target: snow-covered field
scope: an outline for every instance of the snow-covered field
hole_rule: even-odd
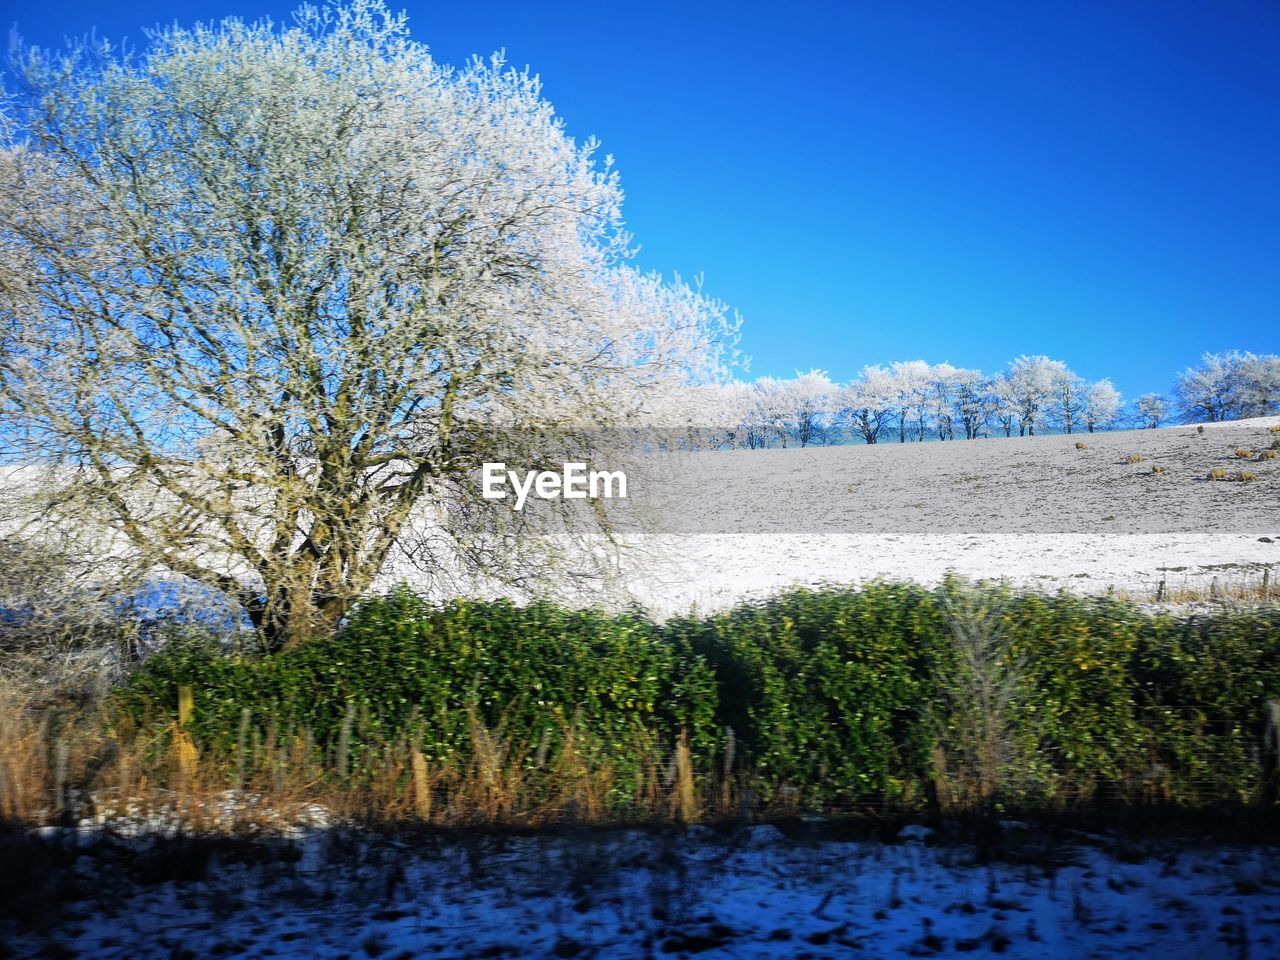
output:
[[[193,844],[139,854],[138,841],[113,840],[96,834],[67,837],[84,852],[60,887],[61,901],[0,933],[10,956],[145,958],[195,957],[567,957],[632,958],[674,956],[798,958],[923,956],[998,953],[1011,957],[1266,958],[1280,956],[1280,850],[1262,847],[1204,847],[1166,842],[1139,848],[1085,835],[1050,846],[1015,823],[1001,858],[981,863],[972,846],[935,843],[923,827],[907,827],[888,842],[789,839],[771,825],[720,834],[706,828],[650,833],[633,830],[561,835],[386,839],[322,832],[270,854],[225,844],[213,855]]]
[[[1280,600],[1280,522],[1277,518],[1270,536],[1207,534],[1113,535],[1025,534],[861,534],[721,535],[651,538],[643,571],[630,577],[629,588],[645,607],[660,615],[720,610],[743,600],[764,598],[790,587],[858,583],[879,578],[936,584],[949,574],[1050,591],[1062,589],[1089,594],[1118,593],[1140,602],[1154,602],[1163,579],[1169,596],[1208,600],[1216,579],[1224,593],[1244,587],[1259,590],[1265,570],[1270,569],[1270,596]]]
[[[1042,589],[1122,593],[1140,601],[1154,600],[1163,579],[1167,596],[1208,595],[1216,577],[1223,592],[1257,587],[1270,566],[1272,590],[1280,597],[1280,461],[1255,459],[1280,437],[1268,430],[1280,417],[1208,425],[1202,433],[1188,426],[1094,434],[865,446],[721,452],[688,455],[649,491],[639,483],[637,509],[654,518],[632,542],[642,546],[628,585],[643,604],[661,614],[722,608],[742,599],[764,597],[788,586],[853,583],[882,577],[935,584],[949,573]],[[1252,482],[1208,480],[1212,469],[1255,474]],[[1254,460],[1235,456],[1239,449],[1253,451]]]
[[[1258,459],[1280,441],[1280,416],[1215,424],[1128,431],[938,442],[704,452],[663,456],[630,477],[627,500],[610,501],[623,552],[620,601],[634,600],[658,616],[719,609],[795,586],[854,584],[880,577],[935,584],[950,574],[1038,589],[1123,594],[1141,602],[1155,601],[1160,582],[1175,602],[1208,598],[1215,579],[1226,596],[1257,589],[1269,568],[1272,594],[1280,597],[1280,459]],[[424,571],[402,558],[385,569],[374,590],[385,590],[405,582],[429,596],[440,596],[436,566]],[[31,488],[28,469],[0,468],[6,491]],[[1251,482],[1209,480],[1211,470],[1254,474]],[[118,539],[104,538],[96,553],[103,556],[129,552]],[[508,592],[500,586],[481,582],[468,591],[485,595]]]

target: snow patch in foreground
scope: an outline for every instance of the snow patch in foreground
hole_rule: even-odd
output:
[[[612,831],[563,836],[382,839],[336,831],[315,831],[293,847],[298,856],[234,863],[214,861],[199,879],[132,885],[101,865],[119,863],[120,850],[82,854],[74,867],[88,898],[67,904],[51,931],[3,936],[19,954],[61,948],[64,955],[122,958],[235,955],[254,957],[638,957],[662,955],[749,958],[927,956],[971,952],[1017,957],[1152,956],[1179,958],[1280,955],[1280,861],[1274,849],[1163,844],[1122,860],[1093,845],[1062,848],[1026,863],[979,863],[969,847],[936,845],[926,830],[905,830],[902,843],[795,841],[771,827],[754,827],[727,838],[702,829],[685,834]],[[102,840],[139,851],[139,840]]]

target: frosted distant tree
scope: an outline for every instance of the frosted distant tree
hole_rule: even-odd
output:
[[[737,408],[740,420],[741,444],[750,449],[760,449],[768,446],[774,434],[775,425],[771,423],[771,412],[767,408],[769,401],[768,397],[758,389],[755,382],[743,385],[743,393],[739,396]]]
[[[751,384],[737,380],[726,384],[702,388],[707,391],[705,402],[707,411],[704,416],[705,420],[715,425],[723,435],[725,444],[732,448],[743,447],[752,448],[764,444],[761,438],[758,443],[752,432],[753,407]]]
[[[1247,384],[1247,369],[1257,358],[1250,354],[1233,351],[1221,354],[1205,353],[1199,366],[1187,368],[1176,378],[1173,391],[1178,412],[1183,419],[1190,422],[1201,420],[1216,422],[1248,416],[1252,405]]]
[[[1280,356],[1274,355],[1257,356],[1249,354],[1242,368],[1243,379],[1242,402],[1246,416],[1265,416],[1280,413]]]
[[[848,421],[868,445],[877,443],[883,431],[892,421],[896,407],[897,393],[892,373],[881,366],[865,366],[857,379],[842,390],[840,404]]]
[[[1055,384],[1067,371],[1065,364],[1041,355],[1033,356],[1023,355],[1011,362],[1007,375],[1009,398],[1017,412],[1020,435],[1034,435],[1037,423],[1043,420],[1055,396]]]
[[[929,396],[927,412],[933,424],[935,432],[940,440],[954,439],[954,401],[957,384],[957,376],[962,372],[949,363],[944,362],[930,367],[929,380]]]
[[[1138,421],[1143,428],[1157,428],[1168,419],[1169,411],[1169,404],[1163,396],[1157,393],[1148,393],[1139,397],[1135,403],[1136,414]]]
[[[18,457],[59,467],[49,519],[60,524],[104,523],[130,544],[140,564],[217,586],[240,601],[271,646],[288,646],[331,629],[395,554],[434,574],[460,566],[527,586],[558,556],[527,524],[484,503],[472,472],[487,458],[540,467],[543,429],[589,455],[602,427],[627,426],[654,396],[719,377],[726,311],[695,290],[630,267],[618,177],[595,159],[595,143],[571,140],[532,75],[479,59],[458,70],[441,66],[376,0],[354,0],[348,7],[302,8],[290,28],[228,20],[217,26],[159,31],[144,57],[120,57],[104,46],[60,58],[27,49],[16,54],[14,93],[0,108],[0,428]],[[430,541],[413,518],[431,515]]]
[[[922,360],[893,362],[891,367],[895,396],[895,410],[898,423],[899,441],[905,443],[910,427],[915,426],[917,440],[922,441],[926,434],[926,421],[931,398],[931,373],[929,364]]]
[[[779,378],[762,377],[752,383],[753,400],[751,420],[759,425],[763,436],[777,441],[783,448],[787,447],[793,415],[792,400],[787,382]]]
[[[794,380],[782,381],[783,391],[783,402],[787,411],[788,429],[791,435],[802,448],[807,446],[821,435],[828,426],[837,404],[837,389],[825,371],[815,369],[803,374],[798,373]]]
[[[1064,366],[1052,376],[1052,414],[1055,421],[1065,434],[1071,434],[1080,422],[1087,406],[1087,388],[1082,378]]]
[[[1114,423],[1119,416],[1122,408],[1122,396],[1108,378],[1093,383],[1086,392],[1083,414],[1085,425],[1089,433],[1100,429],[1104,429]]]
[[[999,424],[1006,438],[1012,435],[1013,428],[1017,423],[1022,408],[1011,381],[1007,375],[994,377],[990,384],[990,414]]]
[[[664,451],[689,450],[707,450],[746,445],[745,428],[749,418],[751,386],[738,380],[725,383],[705,384],[672,389],[648,404],[642,414],[633,420],[630,429],[642,431],[644,443]]]
[[[984,376],[981,371],[972,369],[958,369],[953,378],[953,404],[956,418],[964,428],[966,439],[976,439],[986,426],[993,409],[992,381]]]

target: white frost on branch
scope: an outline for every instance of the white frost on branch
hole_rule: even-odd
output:
[[[725,308],[690,287],[631,267],[618,176],[593,142],[572,141],[533,76],[491,58],[456,69],[438,63],[377,0],[356,0],[346,7],[302,8],[292,28],[239,22],[158,31],[142,57],[85,48],[63,58],[23,49],[14,64],[17,92],[0,108],[0,428],[19,459],[59,468],[58,524],[103,523],[129,542],[142,563],[218,585],[238,597],[278,642],[292,642],[334,623],[397,552],[443,569],[451,563],[502,575],[501,557],[536,554],[534,530],[480,509],[469,473],[487,458],[532,468],[548,453],[547,432],[582,453],[656,403],[695,384],[723,381],[722,358],[734,328]],[[510,577],[531,583],[532,568],[517,565]],[[408,542],[429,526],[431,543]]]

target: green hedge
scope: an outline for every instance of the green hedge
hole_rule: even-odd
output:
[[[407,737],[434,763],[465,765],[472,757],[476,719],[487,737],[541,768],[562,749],[568,735],[588,765],[607,760],[622,782],[686,729],[695,748],[705,749],[714,736],[715,684],[708,667],[685,649],[671,643],[644,617],[569,610],[543,603],[522,607],[503,601],[484,603],[457,601],[439,608],[402,591],[363,603],[337,636],[267,656],[224,656],[208,644],[180,643],[149,659],[119,696],[122,708],[143,726],[173,722],[177,687],[188,683],[196,689],[196,710],[189,730],[201,748],[230,756],[242,738],[241,719],[246,708],[254,732],[288,738],[304,734],[332,762],[343,740],[351,772],[376,768],[380,746]]]
[[[1280,699],[1280,610],[1273,608],[1183,619],[1157,618],[1136,640],[1129,668],[1139,723],[1150,732],[1150,758],[1169,771],[1170,797],[1182,803],[1197,804],[1229,799],[1248,801],[1258,797],[1261,786],[1263,737],[1266,731],[1265,713],[1268,701]]]
[[[719,723],[732,729],[766,789],[782,785],[796,792],[806,804],[901,796],[927,776],[930,750],[920,706],[928,701],[941,658],[948,656],[945,621],[932,593],[911,586],[883,584],[856,591],[794,591],[774,599],[700,620],[673,622],[667,631],[708,660],[719,682]]]
[[[309,737],[329,759],[343,738],[353,770],[380,745],[408,736],[436,763],[467,763],[473,746],[471,714],[527,757],[555,755],[569,730],[588,763],[607,763],[623,782],[687,731],[700,775],[723,770],[727,728],[732,728],[736,770],[748,770],[760,799],[786,796],[811,809],[861,802],[918,805],[944,778],[960,776],[953,760],[972,745],[975,675],[954,630],[957,597],[979,597],[1000,637],[995,672],[1009,686],[999,728],[999,793],[1017,802],[1054,804],[1115,795],[1192,804],[1255,801],[1262,795],[1264,711],[1267,700],[1280,698],[1280,612],[1273,608],[1175,618],[1109,599],[1023,594],[950,582],[936,589],[881,583],[857,589],[801,590],[711,616],[655,624],[642,616],[566,610],[549,604],[458,602],[436,607],[403,592],[363,604],[336,637],[265,657],[225,656],[208,647],[180,643],[150,659],[120,693],[120,706],[144,727],[172,723],[178,684],[197,687],[197,708],[191,732],[203,749],[233,753],[247,708],[254,729]]]

